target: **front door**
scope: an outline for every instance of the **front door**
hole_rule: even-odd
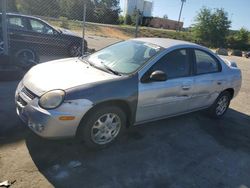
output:
[[[192,96],[193,84],[193,78],[191,75],[191,67],[190,61],[191,59],[190,50],[184,49],[179,49],[171,52],[167,54],[152,66],[146,74],[149,74],[157,70],[160,70],[166,73],[168,78],[166,81],[150,81],[146,83],[139,81],[138,98],[138,102],[136,118],[136,123],[140,123],[140,122],[163,118],[167,116],[177,115],[175,114],[183,113],[188,110],[188,105],[189,101]]]

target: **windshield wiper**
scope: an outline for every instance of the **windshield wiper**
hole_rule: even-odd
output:
[[[107,70],[112,73],[116,75],[120,75],[119,76],[121,75],[119,72],[114,70],[108,66],[103,62],[101,61],[102,66]],[[84,57],[79,57],[80,60],[85,63],[91,66],[96,68],[104,70],[102,69],[104,68],[102,68],[98,66],[96,66],[89,61],[88,61],[84,59],[82,58]]]
[[[117,71],[114,70],[108,66],[103,62],[101,60],[101,63],[105,69],[112,73],[116,75],[120,75],[118,76],[122,75]]]
[[[88,65],[93,66],[92,63],[91,63],[88,61],[82,58],[85,58],[82,56],[80,57],[78,57],[81,61]]]

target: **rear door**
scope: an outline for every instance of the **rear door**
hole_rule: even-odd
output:
[[[163,71],[167,74],[168,78],[166,81],[157,81],[145,83],[141,81],[139,82],[138,95],[138,102],[136,118],[137,123],[150,120],[163,118],[164,117],[173,115],[187,111],[188,107],[189,101],[192,95],[193,85],[193,78],[191,75],[191,66],[190,61],[191,59],[190,54],[190,50],[186,49],[179,49],[171,52],[167,54],[157,62],[150,68],[146,74],[149,74],[157,70]]]
[[[193,51],[194,73],[195,73],[194,80],[193,96],[190,103],[190,108],[193,109],[201,108],[206,107],[210,105],[215,101],[219,94],[221,90],[221,87],[225,81],[222,76],[221,71],[222,68],[220,63],[218,59],[210,53],[206,51],[198,49],[194,49]]]
[[[7,16],[8,32],[10,43],[10,47],[11,51],[14,51],[21,48],[28,46],[28,42],[29,38],[27,34],[27,21],[25,17],[13,15],[9,15]]]

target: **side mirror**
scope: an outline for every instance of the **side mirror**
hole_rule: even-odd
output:
[[[165,72],[158,70],[154,71],[152,73],[144,75],[141,80],[141,82],[145,83],[150,82],[156,82],[165,81],[167,80],[167,76]]]
[[[167,76],[165,72],[159,70],[155,70],[157,71],[152,72],[149,78],[151,82],[152,81],[166,81],[167,80]]]

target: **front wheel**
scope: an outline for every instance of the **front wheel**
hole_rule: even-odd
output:
[[[231,98],[231,96],[229,92],[227,91],[223,91],[225,92],[222,92],[216,100],[214,104],[210,107],[209,111],[211,116],[215,118],[221,118],[226,112],[230,104]]]
[[[121,135],[125,128],[126,119],[126,115],[125,114],[119,107],[113,106],[102,106],[102,107],[95,109],[89,116],[82,124],[82,129],[80,129],[80,136],[83,136],[85,143],[89,148],[96,149],[103,148],[109,145],[113,142]]]

